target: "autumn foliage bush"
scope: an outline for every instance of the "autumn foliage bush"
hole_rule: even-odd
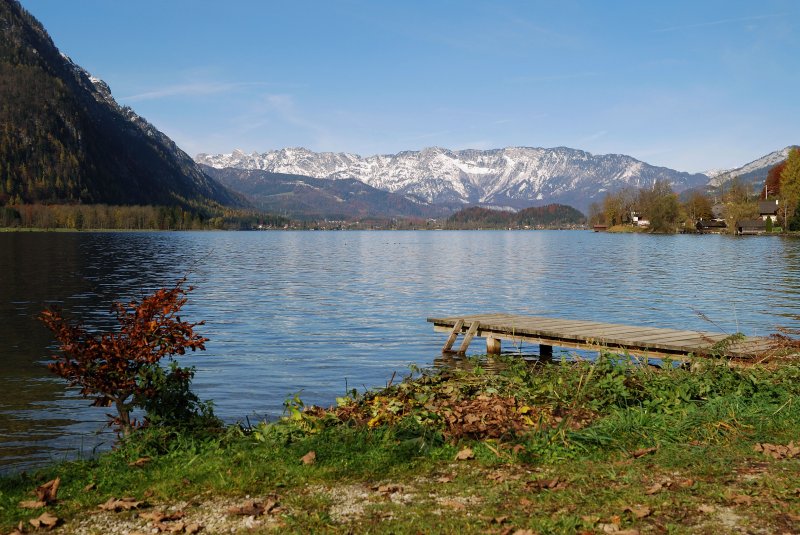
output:
[[[95,333],[80,323],[69,321],[58,308],[44,310],[39,318],[53,333],[59,344],[59,351],[51,356],[54,360],[49,366],[50,370],[80,389],[80,394],[86,398],[92,398],[96,406],[115,406],[117,415],[110,415],[110,425],[115,425],[125,438],[136,428],[148,423],[182,424],[198,418],[215,421],[210,403],[201,403],[189,386],[195,372],[193,368],[180,367],[174,360],[168,370],[161,366],[162,359],[185,354],[187,350],[204,350],[208,339],[195,332],[195,328],[205,322],[190,323],[181,319],[179,312],[187,301],[187,293],[194,289],[185,285],[185,278],[176,283],[174,287],[160,289],[138,301],[117,302],[111,307],[120,328],[116,331]],[[145,410],[145,421],[138,421],[131,416],[135,409]]]

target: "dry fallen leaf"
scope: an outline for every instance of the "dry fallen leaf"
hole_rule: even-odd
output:
[[[766,443],[759,443],[754,446],[754,451],[761,452],[777,460],[789,459],[800,456],[800,446],[791,441],[786,445],[778,445]]]
[[[740,494],[730,497],[734,504],[739,505],[748,505],[748,506],[752,504],[752,497],[745,495]]]
[[[624,509],[625,512],[631,512],[635,517],[639,519],[644,518],[652,514],[652,509],[646,506],[629,506]]]
[[[645,448],[636,450],[630,454],[634,458],[639,458],[649,454],[651,454],[656,452],[658,448],[656,447],[651,447],[649,448]]]
[[[88,492],[96,489],[96,483],[92,482],[85,486],[83,489],[84,492]]]
[[[145,502],[138,501],[130,497],[125,497],[118,499],[112,497],[98,507],[103,510],[118,512],[122,510],[128,511],[126,510],[136,509],[142,506]]]
[[[402,492],[403,488],[402,486],[398,485],[386,484],[388,485],[381,485],[377,487],[377,492],[384,494],[392,494],[398,492]]]
[[[533,501],[525,497],[521,497],[519,500],[519,505],[523,507],[527,507],[533,505]]]
[[[698,508],[698,509],[701,513],[708,514],[715,512],[716,510],[714,506],[703,504],[701,504]]]
[[[47,504],[42,501],[32,501],[22,501],[17,505],[21,508],[32,509],[45,507]]]
[[[39,517],[29,520],[30,524],[34,526],[34,528],[38,529],[42,528],[50,530],[57,526],[61,519],[53,515],[48,512],[43,512]]]
[[[177,511],[172,513],[165,513],[161,511],[157,510],[153,510],[139,513],[138,517],[155,522],[173,521],[182,519],[185,515],[185,513],[181,511]]]
[[[526,485],[529,489],[536,490],[561,490],[567,488],[568,484],[567,482],[558,478],[551,479],[543,479],[535,480],[530,482]]]
[[[127,464],[130,466],[135,467],[141,467],[148,463],[152,460],[150,457],[143,457]]]
[[[655,494],[659,492],[663,489],[663,485],[660,483],[655,483],[654,485],[646,489],[645,492],[646,495],[651,495]]]
[[[475,456],[473,450],[469,448],[465,448],[461,450],[460,450],[455,457],[455,460],[469,460],[474,458]]]
[[[440,501],[441,505],[452,508],[452,509],[462,511],[466,509],[466,505],[462,502],[451,499],[445,499]]]
[[[184,533],[191,535],[194,534],[199,533],[202,529],[202,525],[198,523],[192,523],[185,526]]]
[[[171,523],[154,523],[153,526],[161,532],[168,533],[181,533],[185,532],[186,524],[182,521]]]
[[[602,528],[603,533],[615,534],[616,535],[639,535],[639,530],[633,529],[620,529],[618,524],[612,523],[608,523],[606,524],[600,524],[598,527]]]
[[[270,499],[266,503],[262,503],[255,500],[248,500],[243,505],[230,507],[228,510],[228,514],[245,516],[259,516],[263,514],[272,512],[277,506],[277,501]]]
[[[36,488],[35,492],[39,500],[49,504],[55,502],[57,499],[57,495],[61,480],[58,477]]]
[[[311,465],[315,463],[316,459],[316,455],[315,451],[310,451],[300,459],[303,464],[306,465]]]

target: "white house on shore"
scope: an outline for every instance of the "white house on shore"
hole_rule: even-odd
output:
[[[772,199],[770,200],[763,200],[759,202],[759,207],[760,219],[765,222],[768,219],[772,219],[773,223],[777,222],[778,206],[778,199]]]

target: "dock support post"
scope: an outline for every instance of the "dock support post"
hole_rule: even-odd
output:
[[[542,361],[548,361],[546,362],[552,361],[553,349],[551,345],[539,344],[539,356],[540,354],[539,360]]]
[[[499,338],[495,338],[491,336],[487,336],[486,341],[487,350],[486,348],[487,354],[497,355],[501,353],[501,341]]]
[[[450,351],[456,339],[462,328],[464,323],[464,319],[459,319],[455,324],[444,346],[443,347],[442,352],[446,352]]]
[[[467,332],[458,352],[461,355],[465,354],[470,344],[478,329],[479,325],[479,321],[473,321],[470,325],[468,332]]]

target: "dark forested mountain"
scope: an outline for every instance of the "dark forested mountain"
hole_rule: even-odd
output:
[[[206,173],[231,189],[243,194],[259,209],[294,217],[309,218],[348,219],[371,217],[405,217],[420,218],[435,217],[453,212],[442,206],[434,206],[416,199],[377,189],[356,179],[331,180],[298,175],[232,168],[218,169],[200,165]]]
[[[447,220],[448,224],[461,228],[493,228],[526,227],[534,228],[539,227],[570,227],[585,224],[585,215],[572,207],[559,204],[550,204],[545,206],[531,207],[516,212],[504,211],[479,207],[472,207],[464,209],[454,214]]]
[[[58,203],[160,204],[199,208],[220,204],[235,206],[244,204],[244,200],[205,175],[193,161],[166,136],[128,107],[120,107],[112,97],[108,86],[75,64],[58,50],[41,24],[15,0],[0,0],[0,205],[37,202]]]

